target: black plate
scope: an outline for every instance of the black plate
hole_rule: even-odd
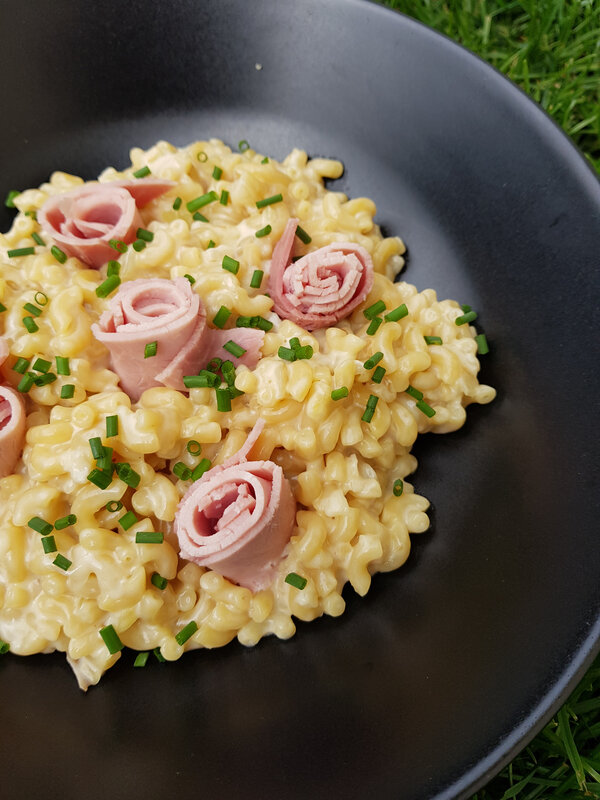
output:
[[[452,43],[413,22],[375,6],[350,0],[111,2],[77,3],[55,0],[0,5],[1,191],[37,185],[55,168],[93,178],[105,164],[126,165],[128,148],[166,138],[179,144],[214,135],[234,145],[243,137],[262,151],[281,158],[294,146],[343,160],[348,168],[339,188],[376,199],[380,224],[405,238],[411,253],[405,279],[474,306],[493,347],[482,377],[499,388],[499,399],[487,408],[474,407],[462,432],[421,442],[415,487],[434,503],[433,528],[414,541],[410,563],[399,572],[377,577],[366,600],[347,592],[348,610],[342,618],[301,625],[294,640],[197,652],[176,663],[134,670],[126,658],[86,695],[80,693],[62,656],[3,657],[0,668],[2,795],[17,798],[194,797],[228,798],[372,797],[413,799],[467,797],[517,751],[559,705],[599,648],[600,550],[597,544],[598,399],[600,391],[597,359],[600,191],[597,179],[568,141],[539,109],[493,70]],[[0,222],[7,229],[11,215],[3,209]]]

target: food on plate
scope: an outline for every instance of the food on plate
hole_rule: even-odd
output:
[[[294,150],[280,162],[243,145],[239,153],[215,139],[177,148],[163,141],[148,150],[132,149],[130,168],[105,170],[95,183],[57,171],[41,187],[10,194],[18,213],[9,232],[0,235],[0,629],[0,648],[19,655],[63,651],[83,690],[97,682],[127,648],[137,652],[135,666],[178,659],[187,649],[220,647],[234,639],[251,646],[270,633],[286,640],[295,633],[295,621],[343,614],[345,584],[364,596],[374,573],[398,568],[408,558],[411,535],[428,529],[427,502],[406,479],[418,466],[410,451],[419,433],[454,431],[464,423],[468,404],[491,402],[495,389],[478,382],[479,356],[487,351],[485,336],[473,327],[477,312],[395,278],[403,266],[404,243],[397,237],[384,237],[376,223],[374,201],[327,189],[324,182],[341,176],[342,163]]]

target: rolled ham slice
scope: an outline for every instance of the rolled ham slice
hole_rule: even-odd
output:
[[[76,190],[50,197],[38,211],[38,219],[43,230],[67,255],[76,257],[89,266],[98,268],[110,260],[119,258],[120,253],[108,243],[113,239],[129,243],[136,239],[136,230],[144,224],[138,209],[169,190],[174,182],[149,178],[136,180],[125,180],[103,184],[86,184]]]
[[[285,547],[292,533],[295,519],[296,504],[290,486],[280,466],[271,461],[248,461],[247,457],[264,424],[261,420],[256,424],[243,447],[223,464],[210,470],[191,486],[180,502],[175,518],[175,527],[182,557],[202,566],[208,567],[232,581],[253,591],[264,589],[271,583]]]
[[[25,437],[25,408],[21,397],[16,391],[9,387],[0,385],[0,479],[11,474],[21,454]],[[0,336],[0,367],[9,355],[8,343]]]
[[[171,280],[155,278],[131,281],[123,284],[109,302],[109,307],[92,327],[92,334],[107,346],[111,354],[112,367],[119,376],[122,388],[135,403],[146,389],[160,385],[184,391],[183,375],[195,375],[216,357],[254,368],[259,358],[265,332],[255,329],[238,328],[230,330],[208,329],[204,307],[186,278]],[[222,348],[230,339],[244,349],[245,353],[238,358]],[[145,357],[145,346],[153,342],[157,344],[156,356]]]
[[[323,247],[308,254],[294,263],[290,262],[298,220],[290,219],[281,238],[274,249],[270,268],[269,291],[274,303],[274,310],[280,317],[289,319],[308,330],[332,326],[347,316],[361,303],[365,300],[373,285],[373,265],[369,253],[361,246],[347,242],[339,242]]]

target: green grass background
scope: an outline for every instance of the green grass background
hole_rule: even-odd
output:
[[[600,173],[600,0],[378,0],[384,5],[414,18],[445,34],[476,53],[511,79],[548,112],[580,149],[595,169]],[[581,798],[600,798],[600,656],[558,713],[521,753],[486,786],[472,800],[573,800]]]

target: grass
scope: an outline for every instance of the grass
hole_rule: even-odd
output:
[[[402,12],[445,34],[476,53],[510,78],[546,110],[572,139],[596,170],[600,172],[600,0],[380,0],[382,4]],[[600,656],[558,713],[519,755],[471,800],[574,800],[582,798],[600,798]]]

